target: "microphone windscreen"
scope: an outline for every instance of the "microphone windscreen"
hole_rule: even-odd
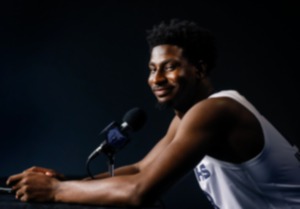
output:
[[[127,122],[130,127],[132,131],[136,131],[142,128],[146,121],[146,115],[145,111],[138,107],[135,107],[130,110],[124,115],[123,120],[125,122]]]

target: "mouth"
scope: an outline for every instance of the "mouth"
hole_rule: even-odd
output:
[[[153,88],[152,89],[153,93],[158,97],[162,97],[166,96],[171,92],[172,88],[170,87],[155,87]]]

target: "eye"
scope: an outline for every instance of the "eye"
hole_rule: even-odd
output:
[[[167,66],[163,69],[165,69],[165,71],[170,71],[174,69],[174,66]]]
[[[156,68],[153,66],[149,66],[150,75],[151,74],[152,74],[156,72]]]
[[[169,63],[165,65],[164,70],[167,71],[172,71],[176,69],[178,65],[170,63]]]

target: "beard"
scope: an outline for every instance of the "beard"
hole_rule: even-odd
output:
[[[157,108],[159,110],[164,110],[169,109],[173,107],[172,104],[172,102],[158,102],[155,104],[155,108]]]

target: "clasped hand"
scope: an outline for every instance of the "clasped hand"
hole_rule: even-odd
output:
[[[63,178],[63,175],[57,173],[53,170],[39,167],[33,167],[26,170],[21,173],[10,176],[7,180],[7,185],[11,186],[16,198],[24,202],[31,201],[43,202],[50,201],[55,201],[55,193],[58,187],[60,181],[58,180]]]

